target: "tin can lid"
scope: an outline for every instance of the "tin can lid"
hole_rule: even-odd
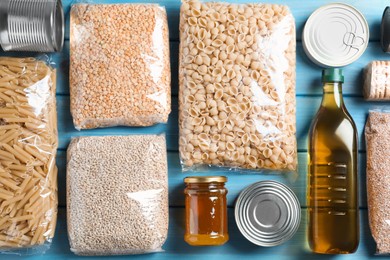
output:
[[[210,183],[214,182],[223,183],[227,182],[227,177],[223,176],[191,176],[184,178],[184,182],[187,183]]]
[[[369,29],[367,21],[364,17],[358,10],[351,6],[343,3],[333,3],[321,7],[313,12],[306,22],[303,32],[302,38],[304,50],[308,57],[315,63],[321,66],[328,67],[340,67],[348,65],[357,60],[364,52],[368,46],[369,38]]]
[[[381,27],[381,42],[382,48],[384,52],[390,53],[390,6],[389,6],[385,8],[382,18]]]
[[[279,245],[290,239],[295,234],[299,227],[301,215],[301,211],[299,202],[293,191],[283,184],[275,181],[260,181],[249,186],[241,192],[236,202],[235,211],[235,219],[240,232],[251,242],[257,245],[267,247]]]

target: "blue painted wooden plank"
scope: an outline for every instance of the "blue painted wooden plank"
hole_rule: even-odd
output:
[[[202,176],[213,175],[224,175],[228,177],[228,181],[226,185],[228,192],[228,206],[233,207],[236,199],[240,192],[247,186],[255,182],[265,180],[275,180],[286,184],[294,191],[298,198],[302,207],[306,207],[306,192],[307,170],[307,153],[298,153],[298,160],[299,162],[297,175],[273,174],[267,174],[261,173],[257,174],[251,173],[240,173],[236,171],[229,171],[222,168],[197,172],[182,172],[178,152],[168,152],[169,200],[169,205],[175,207],[184,206],[184,198],[183,191],[184,187],[183,178],[192,175]],[[57,162],[59,170],[58,184],[59,198],[59,206],[66,206],[66,151],[58,151]],[[359,165],[358,170],[360,183],[359,190],[359,206],[365,209],[367,205],[366,192],[366,184],[365,180],[366,173],[365,152],[359,155]]]
[[[384,8],[389,4],[387,0],[371,0],[368,5],[366,1],[358,0],[344,0],[344,2],[352,5],[362,12],[368,22],[370,29],[370,40],[378,40],[380,35],[379,33],[380,29],[379,25]],[[309,1],[293,0],[264,0],[258,2],[282,4],[289,6],[295,18],[297,31],[297,39],[301,40],[302,30],[307,19],[313,11],[322,5],[331,3],[334,1],[324,0]],[[177,41],[179,38],[178,23],[179,25],[179,14],[180,0],[96,0],[91,2],[100,3],[157,3],[166,7],[168,17],[170,32],[170,39]],[[66,25],[66,38],[69,39],[69,13],[70,5],[75,2],[74,0],[63,0],[67,22]],[[249,0],[225,0],[225,2],[244,3],[254,2]],[[88,2],[86,1],[76,1],[78,2]]]
[[[57,96],[58,124],[60,140],[59,145],[59,149],[66,149],[71,137],[87,135],[113,135],[136,134],[148,133],[153,134],[165,132],[167,137],[167,146],[169,151],[178,151],[178,119],[177,98],[172,98],[172,112],[169,118],[168,124],[160,124],[146,128],[140,127],[122,127],[106,128],[91,130],[85,130],[79,131],[75,130],[72,121],[69,110],[69,96]],[[302,151],[307,151],[307,135],[310,124],[319,106],[321,99],[317,97],[297,96],[297,127],[298,149]],[[369,109],[375,107],[382,107],[375,102],[364,102],[362,98],[346,97],[345,102],[348,109],[356,123],[359,134],[360,142],[359,150],[364,150],[363,131],[367,114]]]
[[[363,96],[363,70],[372,60],[389,60],[390,56],[382,51],[379,42],[370,42],[364,54],[355,62],[343,68],[343,72],[345,80],[343,87],[343,94],[346,96]],[[296,75],[297,79],[296,86],[296,95],[322,95],[321,78],[321,74],[322,68],[312,63],[306,55],[304,51],[301,43],[297,43],[297,62]]]
[[[119,256],[114,259],[157,259],[161,260],[182,259],[224,259],[228,260],[261,258],[266,259],[270,258],[277,259],[301,259],[306,257],[310,259],[326,259],[330,257],[325,255],[312,254],[307,247],[306,236],[306,210],[302,209],[302,218],[300,226],[297,232],[293,238],[280,246],[267,248],[257,246],[249,242],[242,236],[235,223],[234,218],[234,211],[230,208],[228,212],[229,224],[228,228],[229,230],[230,239],[225,245],[217,247],[193,247],[186,244],[183,239],[184,233],[184,208],[171,208],[168,238],[163,247],[165,252],[153,254],[132,256]],[[59,218],[55,235],[51,248],[47,251],[45,255],[25,257],[22,259],[37,260],[44,260],[87,259],[84,257],[79,257],[74,255],[69,249],[69,245],[67,236],[65,216],[65,211],[63,208],[59,210]],[[337,259],[345,260],[352,259],[375,259],[374,255],[375,251],[375,244],[370,235],[367,218],[367,210],[360,210],[360,220],[361,230],[360,237],[361,241],[358,250],[355,254],[345,255],[338,255]],[[7,256],[7,260],[20,259],[18,256]],[[93,257],[93,259],[111,259],[108,257]]]
[[[362,92],[363,82],[362,77],[363,75],[362,70],[367,64],[373,60],[389,60],[390,56],[382,52],[379,42],[371,42],[362,57],[355,62],[344,69],[345,81],[343,89],[344,94],[347,95],[362,96]],[[296,91],[297,95],[318,95],[322,94],[321,81],[320,83],[321,73],[321,68],[313,64],[306,56],[303,50],[302,43],[297,43],[297,65],[296,74],[297,78],[296,87]],[[69,95],[69,83],[68,79],[69,71],[69,42],[66,40],[64,51],[60,54],[54,55],[52,59],[57,65],[58,70],[57,91],[58,94],[65,95]],[[178,95],[178,66],[179,42],[172,42],[170,46],[171,61],[172,95]]]
[[[57,96],[58,129],[59,141],[59,149],[66,149],[69,143],[71,138],[79,136],[98,135],[116,135],[139,134],[165,134],[167,139],[168,146],[168,150],[178,147],[178,138],[177,107],[177,103],[175,98],[172,108],[172,111],[167,124],[159,124],[148,127],[116,127],[86,130],[77,131],[74,127],[70,112],[69,96]]]

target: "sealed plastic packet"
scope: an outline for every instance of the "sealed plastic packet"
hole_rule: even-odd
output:
[[[126,126],[149,126],[154,124],[167,122],[171,107],[171,81],[168,26],[165,8],[152,4],[76,4],[71,7],[70,18],[70,87],[71,109],[74,125],[77,130],[121,125]]]
[[[364,70],[364,85],[363,92],[365,99],[372,101],[390,101],[390,61],[373,61],[368,64]]]
[[[44,253],[49,247],[55,232],[58,200],[57,195],[57,168],[55,162],[56,151],[58,145],[56,103],[55,95],[56,89],[56,71],[44,61],[33,58],[20,58],[0,57],[0,194],[0,253],[31,254]]]
[[[368,208],[369,224],[372,235],[376,243],[377,254],[390,254],[390,159],[390,109],[388,110],[371,110],[365,127],[366,148],[367,156],[367,169],[366,173],[367,177],[367,192]]]
[[[100,255],[141,254],[159,252],[167,237],[168,225],[168,204],[167,159],[165,135],[131,135],[129,136],[116,136],[82,137],[73,139],[68,148],[67,161],[67,216],[68,232],[71,251],[78,255]]]
[[[286,6],[270,4],[232,4],[217,2],[192,1],[183,1],[180,12],[179,117],[179,128],[180,132],[179,147],[181,160],[184,170],[197,169],[202,165],[261,170],[265,169],[287,171],[296,171],[297,167],[295,77],[296,58],[295,27],[294,18]]]

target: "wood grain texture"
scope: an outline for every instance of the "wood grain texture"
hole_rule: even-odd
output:
[[[306,152],[298,153],[299,166],[297,175],[286,176],[285,174],[247,174],[249,173],[240,174],[234,171],[228,171],[222,168],[194,173],[190,172],[182,172],[180,164],[179,157],[177,152],[168,152],[168,159],[169,185],[169,205],[175,207],[184,207],[184,194],[183,196],[184,185],[183,181],[184,177],[192,175],[206,176],[211,175],[224,175],[228,177],[228,181],[226,185],[228,192],[228,206],[233,208],[236,199],[241,191],[247,186],[255,182],[265,180],[275,180],[286,184],[294,191],[298,198],[302,207],[306,207],[307,158],[308,157]],[[59,170],[59,176],[58,180],[60,184],[66,182],[66,151],[58,151],[57,162]],[[360,183],[359,191],[366,191],[365,172],[366,165],[365,162],[365,153],[359,153],[359,164],[358,171]],[[59,185],[59,206],[66,206],[66,194],[65,185]],[[367,201],[365,192],[360,192],[359,204],[361,208],[367,208]]]
[[[225,0],[225,2],[242,3],[257,2],[283,4],[289,6],[290,9],[295,18],[297,31],[297,39],[300,40],[305,22],[313,11],[323,5],[334,2],[335,1],[323,0],[267,0],[259,1],[237,0]],[[370,40],[379,40],[379,33],[380,29],[379,25],[381,20],[381,15],[384,9],[388,4],[387,0],[373,0],[369,1],[363,0],[344,0],[343,2],[351,5],[358,9],[365,17],[368,22],[370,29]],[[145,3],[158,3],[166,8],[168,16],[168,20],[170,29],[170,39],[173,41],[178,41],[179,37],[178,25],[179,21],[179,11],[181,0],[160,0],[158,1],[142,0],[131,1],[127,0],[94,0],[95,3],[126,3],[130,2]],[[64,0],[63,3],[65,11],[68,17],[71,4],[75,2],[88,2],[85,0],[78,1],[72,0]],[[66,39],[69,39],[69,18],[66,21]]]
[[[344,69],[345,83],[343,90],[344,96],[363,96],[362,92],[363,86],[362,70],[371,60],[382,60],[390,58],[382,52],[379,42],[371,42],[365,53],[355,62]],[[306,56],[301,43],[297,43],[297,66],[296,75],[297,77],[296,92],[298,96],[311,95],[322,96],[322,91],[320,79],[321,73],[321,68],[311,62]],[[55,63],[58,69],[57,90],[57,94],[62,95],[69,95],[69,41],[66,41],[62,53],[55,54],[50,57],[51,61]],[[170,44],[171,64],[172,92],[173,97],[178,95],[178,64],[179,42],[173,42]],[[20,54],[10,53],[0,53],[3,55],[20,56]]]
[[[167,147],[169,151],[178,151],[178,108],[177,97],[172,97],[172,111],[167,124],[160,124],[149,127],[116,127],[77,131],[72,124],[72,119],[70,113],[69,100],[69,96],[57,96],[58,121],[59,135],[60,136],[59,145],[59,149],[66,149],[71,137],[87,135],[113,135],[136,134],[158,134],[165,133],[167,138]],[[321,103],[321,97],[313,96],[297,96],[297,127],[298,151],[307,151],[307,133],[312,120]],[[351,114],[356,124],[359,134],[359,150],[364,151],[365,149],[363,131],[369,108],[375,108],[379,104],[372,102],[365,102],[361,97],[344,97],[347,108]]]
[[[217,247],[192,247],[186,244],[183,239],[184,233],[184,208],[170,208],[170,219],[168,237],[167,241],[163,247],[165,252],[147,255],[106,257],[95,257],[91,258],[75,256],[69,249],[69,245],[66,230],[65,209],[61,208],[59,212],[59,219],[54,240],[50,250],[45,255],[33,257],[27,257],[22,259],[34,260],[93,259],[155,259],[161,260],[184,259],[194,260],[215,259],[224,259],[228,260],[245,259],[314,259],[330,259],[330,256],[324,255],[312,254],[308,249],[306,238],[306,209],[302,209],[302,217],[299,229],[293,238],[280,246],[267,248],[257,246],[251,243],[244,238],[236,226],[234,219],[234,210],[229,208],[228,212],[229,226],[228,225],[230,239],[225,245]],[[361,228],[360,239],[360,246],[355,254],[338,256],[337,259],[367,259],[372,257],[375,252],[375,244],[368,229],[367,214],[367,210],[360,210],[360,224]],[[7,256],[7,260],[21,259],[20,257],[11,256]]]
[[[159,134],[164,132],[167,136],[169,176],[170,226],[168,240],[164,246],[165,252],[157,254],[134,256],[115,257],[114,259],[236,259],[272,258],[283,259],[329,259],[329,256],[311,254],[307,248],[305,239],[306,213],[307,134],[310,123],[320,104],[322,91],[320,81],[321,69],[310,62],[305,55],[300,41],[304,24],[309,15],[317,8],[333,1],[327,0],[267,0],[262,2],[282,3],[289,6],[296,20],[297,34],[297,128],[299,168],[297,178],[293,180],[282,175],[241,174],[223,169],[215,170],[212,174],[228,175],[229,180],[227,184],[228,192],[230,241],[222,247],[190,247],[184,243],[183,178],[194,173],[182,173],[178,156],[177,96],[178,92],[177,70],[178,66],[179,38],[178,28],[180,0],[93,0],[97,3],[124,3],[129,2],[158,3],[166,7],[170,27],[173,106],[171,115],[168,123],[145,128],[121,127],[79,131],[74,130],[69,109],[69,10],[72,3],[89,1],[87,0],[63,0],[67,21],[65,47],[62,53],[50,55],[48,58],[56,64],[58,73],[57,94],[58,123],[60,140],[57,161],[59,169],[59,198],[60,208],[56,235],[51,248],[45,255],[25,258],[34,260],[49,259],[87,259],[83,257],[77,257],[70,252],[67,238],[65,206],[66,160],[66,149],[71,137],[93,135]],[[294,238],[281,246],[270,248],[257,247],[249,242],[240,234],[234,221],[233,204],[241,189],[254,182],[267,179],[278,180],[290,186],[297,195],[301,203],[303,216],[300,228]],[[365,102],[362,98],[362,69],[372,60],[388,60],[390,57],[382,52],[379,45],[379,26],[383,10],[386,5],[390,5],[389,0],[345,0],[343,1],[356,7],[364,14],[369,23],[371,41],[366,51],[360,59],[344,69],[345,81],[343,90],[347,107],[355,121],[359,132],[359,165],[361,229],[361,242],[358,252],[352,255],[341,255],[337,259],[363,259],[374,258],[375,246],[370,234],[367,221],[365,175],[365,150],[363,130],[368,110],[374,107],[382,107],[383,103]],[[0,53],[0,55],[15,56],[32,56],[37,54]],[[251,2],[244,0],[228,0],[237,3]],[[20,257],[6,257],[0,259],[20,259]],[[202,172],[198,175],[209,175],[211,172]],[[95,259],[112,259],[106,257],[94,258]]]

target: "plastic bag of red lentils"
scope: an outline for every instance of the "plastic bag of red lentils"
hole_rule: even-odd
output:
[[[71,112],[76,130],[123,125],[123,126],[146,126],[167,122],[171,110],[170,85],[171,81],[167,16],[164,8],[154,4],[97,4],[79,3],[72,6],[70,22],[70,80]]]

